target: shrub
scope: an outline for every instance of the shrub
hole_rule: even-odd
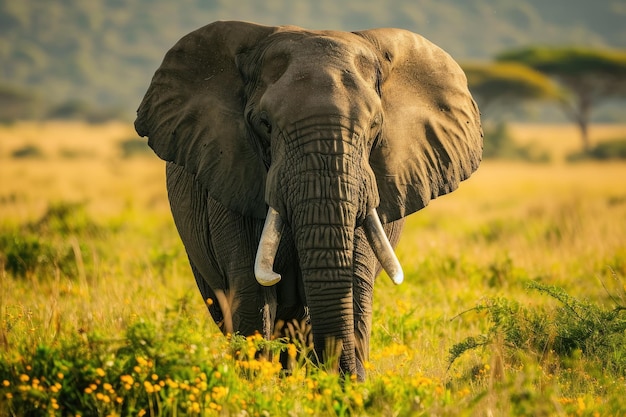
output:
[[[486,313],[492,324],[485,335],[468,337],[451,348],[449,360],[451,364],[465,352],[483,346],[491,345],[498,340],[503,341],[505,347],[512,351],[522,350],[535,356],[541,361],[551,353],[555,353],[562,361],[578,352],[605,369],[611,368],[619,373],[626,371],[626,357],[617,354],[626,343],[626,312],[625,294],[610,297],[615,307],[607,309],[590,302],[580,300],[568,294],[561,288],[530,281],[527,288],[549,296],[556,300],[559,305],[555,310],[534,309],[520,305],[517,301],[504,298],[492,298],[470,310],[471,311]]]
[[[26,145],[22,147],[15,150],[11,153],[11,156],[16,159],[37,158],[42,158],[44,155],[40,148],[39,148],[34,145]]]
[[[5,270],[15,277],[22,278],[26,277],[38,271],[43,270],[50,272],[58,269],[67,276],[76,276],[76,257],[72,246],[66,244],[58,245],[43,237],[34,235],[27,233],[7,233],[5,234],[0,234],[0,265],[3,265]]]
[[[49,205],[47,210],[41,218],[37,221],[28,225],[28,229],[39,234],[59,234],[65,236],[69,234],[88,234],[92,235],[104,232],[88,215],[85,202],[56,202]]]
[[[146,140],[135,138],[132,138],[121,141],[119,144],[123,157],[126,158],[143,155],[152,155],[152,150],[148,145]]]
[[[88,251],[85,246],[78,241],[77,237],[99,236],[103,233],[103,229],[92,221],[86,211],[84,203],[75,203],[62,202],[50,204],[47,210],[39,220],[24,225],[18,230],[0,230],[0,263],[8,273],[21,279],[37,272],[42,272],[41,276],[47,276],[44,271],[54,277],[54,271],[58,270],[67,276],[72,277],[77,275],[78,261],[81,268],[91,266],[89,257],[84,259],[81,254]],[[72,235],[72,239],[67,238]]]
[[[40,266],[52,263],[54,258],[54,250],[52,246],[46,242],[41,241],[38,237],[34,236],[15,234],[4,234],[0,236],[0,255],[3,262],[5,270],[16,277],[23,277],[33,272]]]
[[[490,127],[484,127],[484,139],[483,158],[489,158],[512,159],[534,162],[548,162],[550,158],[546,152],[539,151],[531,146],[521,146],[516,144],[509,130],[508,126],[504,123],[500,122]]]
[[[602,142],[593,147],[587,152],[579,153],[575,153],[568,155],[568,161],[575,161],[587,159],[604,160],[622,160],[626,159],[626,139],[615,139],[608,141]]]

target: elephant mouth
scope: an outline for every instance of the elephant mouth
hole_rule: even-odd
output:
[[[280,242],[284,224],[280,214],[271,206],[268,211],[261,237],[255,260],[254,270],[257,281],[264,286],[272,286],[280,281],[281,276],[273,270],[274,261]],[[363,223],[363,227],[368,241],[381,265],[391,279],[396,284],[401,284],[404,279],[403,271],[384,230],[375,208],[370,208]]]

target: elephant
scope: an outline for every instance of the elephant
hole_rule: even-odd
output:
[[[216,21],[185,35],[168,51],[152,79],[138,110],[134,129],[166,164],[166,185],[173,219],[183,244],[196,282],[212,317],[224,334],[260,334],[270,338],[278,321],[307,320],[312,331],[315,357],[338,373],[364,380],[369,353],[375,278],[383,268],[395,284],[403,281],[403,272],[394,250],[402,231],[405,217],[425,207],[434,198],[452,192],[477,169],[482,158],[482,131],[479,111],[468,89],[465,74],[450,55],[421,36],[407,30],[386,28],[349,32],[305,29],[293,26],[267,26],[246,22]]]

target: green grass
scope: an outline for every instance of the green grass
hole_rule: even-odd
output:
[[[129,126],[46,125],[36,128],[18,125],[1,129],[0,175],[0,416],[271,415],[497,415],[625,415],[626,377],[625,317],[626,293],[626,165],[615,162],[528,164],[521,162],[486,162],[459,190],[410,217],[398,253],[406,275],[405,283],[395,287],[385,275],[377,280],[368,379],[363,383],[341,380],[336,374],[315,367],[297,354],[294,373],[284,376],[278,363],[279,353],[293,354],[303,347],[280,340],[267,342],[255,337],[225,339],[213,324],[197,290],[170,215],[164,187],[164,168],[156,158],[124,156],[119,145],[131,136]],[[45,158],[14,158],[12,151],[35,142]],[[67,149],[81,154],[80,158],[65,158]]]

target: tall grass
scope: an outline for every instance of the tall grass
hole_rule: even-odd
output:
[[[133,136],[131,126],[116,124],[100,126],[53,124],[0,127],[0,416],[25,415],[585,415],[624,415],[626,389],[622,324],[626,274],[626,165],[613,162],[567,164],[557,157],[551,165],[486,161],[475,175],[452,194],[434,201],[428,208],[410,217],[397,251],[406,273],[405,283],[396,288],[383,275],[377,282],[368,381],[359,384],[312,366],[297,350],[305,347],[279,340],[268,343],[256,337],[226,339],[220,335],[198,293],[170,216],[164,186],[164,166],[159,160],[123,148]],[[548,127],[542,147],[558,154],[569,131]],[[570,329],[582,342],[564,350],[555,341]],[[285,375],[277,362],[281,351],[296,362],[294,373]],[[28,145],[39,149],[37,158],[14,158],[13,152]],[[582,338],[584,329],[611,329]],[[542,131],[534,126],[526,137],[542,138]],[[523,138],[523,126],[516,126],[513,133]],[[587,322],[566,313],[573,310]]]

